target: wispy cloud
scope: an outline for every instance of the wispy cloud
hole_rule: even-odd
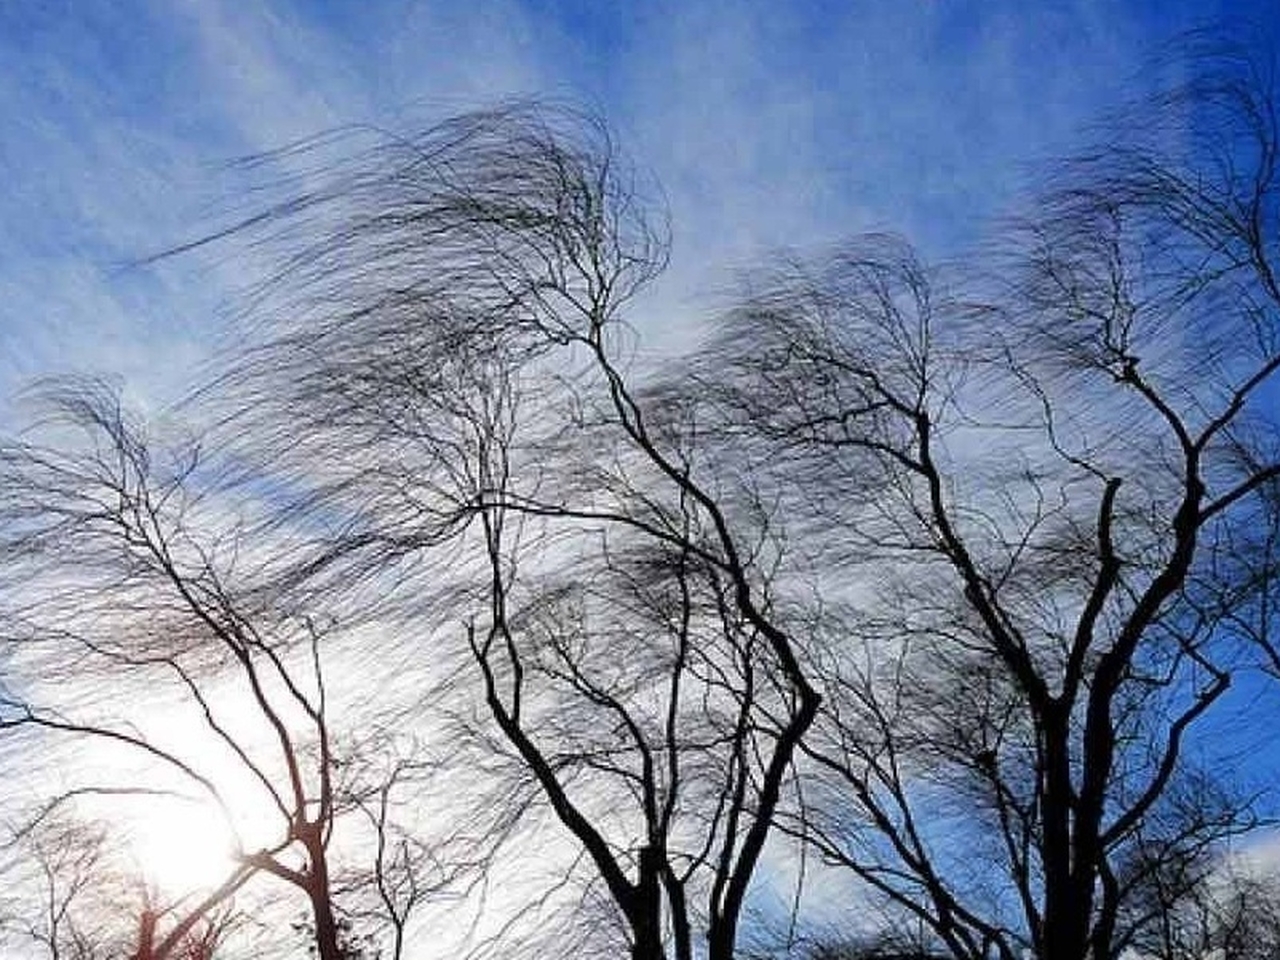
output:
[[[0,393],[47,370],[85,367],[119,372],[145,395],[172,399],[218,336],[218,307],[240,271],[228,253],[140,267],[136,260],[198,234],[214,213],[235,203],[223,163],[346,122],[401,127],[507,95],[540,93],[580,100],[607,113],[630,151],[666,185],[676,231],[675,268],[648,310],[666,329],[679,328],[683,299],[770,248],[808,245],[866,229],[898,229],[938,252],[977,237],[984,217],[1010,203],[1027,160],[1069,146],[1084,121],[1122,94],[1154,44],[1214,12],[1191,0],[1154,9],[1086,0],[1039,5],[959,2],[782,4],[741,0],[630,4],[384,0],[378,3],[86,0],[71,5],[11,4],[0,10],[0,109],[7,133],[0,148],[0,218]]]

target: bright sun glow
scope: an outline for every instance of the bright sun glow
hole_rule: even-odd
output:
[[[235,846],[232,834],[215,809],[196,803],[170,802],[154,804],[130,829],[132,851],[139,869],[149,881],[166,894],[180,896],[192,891],[214,887],[226,879],[234,868],[233,854]]]
[[[278,808],[254,777],[260,768],[247,766],[244,757],[251,757],[270,776],[271,749],[257,749],[262,734],[255,726],[256,715],[234,696],[237,691],[231,686],[206,690],[206,701],[216,712],[220,729],[228,732],[243,749],[243,756],[229,749],[211,732],[202,714],[165,701],[149,700],[137,723],[152,732],[161,750],[185,758],[193,775],[175,775],[172,764],[138,764],[137,753],[100,751],[92,761],[105,782],[147,784],[161,793],[109,799],[99,815],[115,820],[123,832],[127,847],[128,869],[166,899],[180,899],[192,893],[212,890],[230,878],[236,869],[236,849],[260,849],[277,844],[284,829]],[[221,804],[204,789],[201,783],[216,785]]]

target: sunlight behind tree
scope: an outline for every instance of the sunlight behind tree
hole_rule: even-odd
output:
[[[178,898],[215,887],[233,870],[237,841],[216,808],[207,802],[157,799],[141,804],[126,814],[126,831],[139,874],[168,898]]]

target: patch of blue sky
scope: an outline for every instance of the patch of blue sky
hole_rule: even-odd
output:
[[[915,4],[730,2],[599,3],[588,0],[499,0],[491,3],[327,0],[243,4],[222,0],[75,0],[0,7],[0,112],[8,134],[0,144],[0,219],[0,394],[44,370],[88,366],[134,379],[175,381],[146,388],[168,398],[212,341],[239,269],[231,256],[140,266],[135,261],[198,234],[216,218],[236,185],[224,163],[347,122],[401,129],[505,96],[535,94],[576,100],[609,116],[625,148],[664,185],[673,212],[674,266],[651,310],[657,328],[692,326],[682,295],[716,288],[728,267],[749,265],[766,250],[823,243],[870,228],[902,231],[931,254],[952,252],[980,237],[991,216],[1013,204],[1036,160],[1073,147],[1086,121],[1133,91],[1143,63],[1181,31],[1230,16],[1250,29],[1271,23],[1267,4],[1057,2],[1042,4],[924,0]]]
[[[989,217],[1014,203],[1029,163],[1073,147],[1085,121],[1130,92],[1144,60],[1182,30],[1229,16],[1243,23],[1270,24],[1269,4],[1077,0],[1040,4],[930,0],[906,4],[742,0],[633,3],[531,1],[290,0],[248,4],[219,0],[71,0],[0,6],[0,113],[7,133],[0,146],[0,219],[0,394],[46,370],[89,366],[155,382],[144,388],[169,399],[210,343],[238,271],[232,259],[139,266],[137,260],[200,232],[235,186],[224,163],[343,123],[373,123],[393,130],[510,95],[546,95],[578,101],[609,116],[626,148],[664,184],[672,209],[676,258],[657,305],[675,311],[681,294],[714,288],[728,266],[749,264],[765,250],[821,243],[867,229],[901,230],[931,253],[951,252],[980,236]]]

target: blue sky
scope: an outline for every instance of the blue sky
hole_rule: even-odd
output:
[[[84,368],[121,375],[137,397],[161,403],[180,394],[223,333],[228,298],[246,266],[231,248],[141,267],[139,259],[203,232],[240,199],[228,162],[343,123],[373,123],[399,130],[513,93],[566,97],[604,112],[637,162],[661,180],[670,199],[675,237],[673,268],[637,320],[655,339],[692,330],[699,307],[731,269],[772,248],[809,246],[868,229],[900,230],[931,253],[947,253],[980,236],[987,217],[1009,208],[1034,161],[1071,147],[1084,123],[1134,90],[1143,64],[1181,30],[1224,18],[1267,25],[1275,3],[962,0],[788,2],[549,0],[25,0],[0,5],[0,184],[0,397],[47,372]]]

